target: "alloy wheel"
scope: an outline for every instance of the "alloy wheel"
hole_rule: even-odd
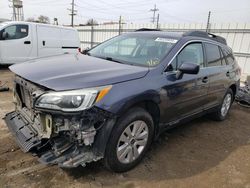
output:
[[[222,116],[226,116],[226,115],[228,112],[230,108],[232,100],[232,97],[230,93],[228,93],[225,97],[222,104],[221,110],[221,114]]]
[[[148,132],[148,128],[147,124],[143,121],[142,120],[138,120],[129,124],[122,133],[120,137],[118,142],[116,152],[117,150],[117,157],[120,162],[126,164],[130,163],[136,160],[140,155],[145,148],[147,144],[149,135]]]

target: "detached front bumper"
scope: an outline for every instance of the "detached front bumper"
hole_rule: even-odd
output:
[[[5,120],[6,124],[10,131],[14,136],[16,140],[17,143],[23,152],[28,152],[32,150],[34,148],[40,145],[41,145],[41,140],[38,139],[37,134],[32,128],[26,120],[18,113],[14,111],[14,112],[9,113],[5,116]]]
[[[39,135],[31,122],[26,120],[19,111],[15,111],[10,113],[6,114],[5,119],[6,124],[12,134],[16,140],[17,143],[23,152],[31,152],[39,157],[39,161],[44,164],[57,164],[62,167],[68,167],[66,168],[76,167],[80,165],[85,166],[88,162],[96,161],[104,157],[105,149],[111,132],[114,124],[116,120],[112,118],[104,119],[103,125],[98,130],[96,129],[96,133],[94,141],[91,145],[86,145],[82,143],[79,143],[75,140],[71,140],[73,139],[66,134],[72,134],[69,132],[62,133],[47,139],[39,137]],[[94,114],[100,117],[104,116],[102,111],[98,110],[94,110]],[[83,117],[87,118],[87,116],[83,116]],[[88,114],[91,115],[90,111]]]

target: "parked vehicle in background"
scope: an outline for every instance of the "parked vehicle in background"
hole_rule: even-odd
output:
[[[144,29],[139,31],[121,35],[111,39],[82,54],[73,55],[71,54],[48,58],[11,66],[10,70],[16,74],[15,78],[14,95],[16,107],[15,111],[8,113],[5,118],[6,124],[15,137],[21,149],[25,152],[34,152],[39,156],[39,160],[46,164],[57,164],[63,167],[74,167],[102,159],[107,167],[113,171],[120,172],[126,171],[134,167],[140,162],[153,140],[157,139],[160,133],[179,124],[208,113],[212,114],[212,118],[221,121],[225,119],[239,87],[240,69],[233,55],[224,38],[199,31],[194,31],[183,34],[155,31],[149,31]]]
[[[0,64],[12,64],[24,62],[32,59],[49,56],[58,55],[66,53],[78,53],[80,46],[80,42],[77,30],[73,28],[36,23],[28,22],[5,22],[0,24]]]

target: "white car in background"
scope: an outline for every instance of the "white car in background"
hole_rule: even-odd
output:
[[[79,36],[77,30],[73,28],[44,24],[28,22],[21,22],[5,22],[0,24],[0,64],[12,64],[24,62],[32,59],[51,56],[58,55],[66,53],[77,53],[80,49],[80,41]]]

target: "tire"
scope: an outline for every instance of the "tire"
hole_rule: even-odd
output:
[[[233,91],[229,88],[223,98],[222,102],[216,112],[215,112],[211,114],[211,118],[217,121],[221,121],[225,120],[227,116],[233,102],[233,98],[234,96]],[[227,102],[229,103],[225,104],[227,100]]]
[[[129,170],[133,168],[141,161],[152,142],[154,135],[154,125],[153,120],[151,116],[147,111],[142,108],[137,107],[130,110],[126,113],[119,119],[115,125],[108,142],[105,153],[104,161],[104,165],[110,170],[117,172],[124,172]],[[135,133],[133,137],[133,131],[137,129]],[[129,132],[131,133],[129,137]]]

